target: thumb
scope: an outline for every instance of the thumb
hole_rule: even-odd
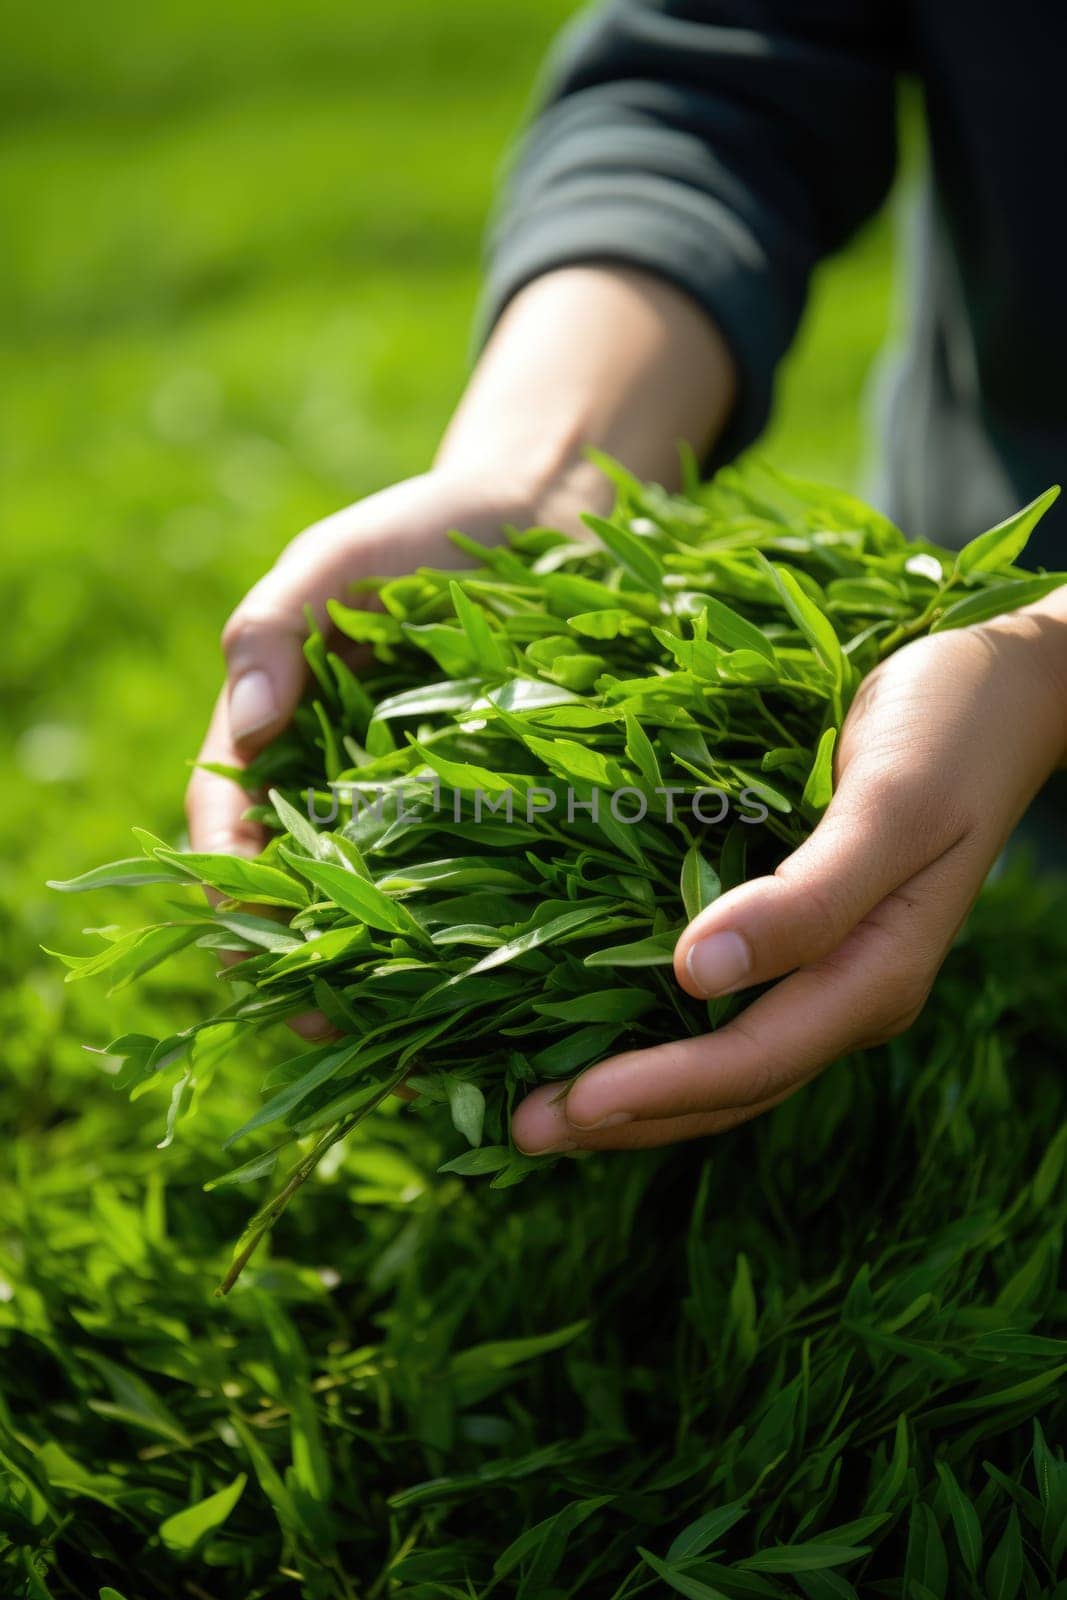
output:
[[[426,511],[440,492],[427,476],[382,492],[306,528],[285,549],[272,569],[248,592],[226,624],[222,636],[228,679],[226,701],[230,737],[245,760],[276,736],[289,721],[299,701],[308,674],[303,646],[307,631],[305,615],[309,606],[321,628],[329,630],[326,601],[345,595],[352,580],[370,571],[393,573],[404,571],[424,560],[428,526],[437,529]]]
[[[951,811],[938,806],[934,797],[920,785],[888,775],[861,775],[862,762],[848,768],[826,813],[812,835],[770,875],[740,885],[702,912],[683,932],[675,952],[675,975],[685,991],[700,998],[725,994],[768,981],[829,956],[884,898],[960,841],[961,831]]]
[[[307,631],[304,607],[310,602],[318,615],[322,613],[322,601],[312,575],[279,566],[271,570],[247,594],[226,623],[221,637],[227,665],[226,711],[231,741],[242,757],[248,758],[281,732],[290,719],[301,697],[307,672],[303,646]]]

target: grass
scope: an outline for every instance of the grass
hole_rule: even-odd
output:
[[[729,1144],[626,1164],[566,1163],[557,1187],[496,1193],[433,1177],[440,1150],[402,1116],[389,1116],[309,1188],[262,1267],[221,1307],[209,1294],[249,1206],[240,1191],[201,1192],[226,1166],[219,1137],[256,1108],[264,1058],[231,1060],[180,1139],[161,1153],[166,1090],[127,1103],[80,1045],[126,1030],[168,1035],[204,1012],[206,977],[199,959],[108,1002],[88,984],[67,988],[37,947],[80,948],[84,902],[43,894],[43,881],[128,852],[133,822],[176,837],[184,777],[219,677],[218,629],[239,594],[307,521],[426,463],[468,363],[481,226],[501,149],[522,113],[537,59],[569,7],[554,0],[453,6],[230,5],[105,2],[62,18],[22,6],[0,58],[0,258],[3,642],[0,653],[4,849],[0,863],[0,1217],[0,1549],[5,1595],[229,1600],[459,1595],[620,1600],[671,1592],[672,1540],[704,1513],[746,1509],[680,1576],[726,1594],[967,1596],[1062,1593],[1063,1469],[1044,1447],[1062,1437],[1062,1054],[1060,907],[1018,879],[997,889],[912,1041],[835,1071],[809,1096]],[[795,472],[861,488],[867,450],[863,386],[891,313],[890,231],[884,217],[818,277],[805,329],[785,369],[766,454]],[[768,1548],[833,1542],[865,1553],[811,1569]],[[217,1532],[203,1500],[248,1479]],[[102,896],[94,920],[122,920],[126,903]],[[979,1544],[944,1470],[978,1518]],[[172,1518],[199,1503],[200,1531]]]

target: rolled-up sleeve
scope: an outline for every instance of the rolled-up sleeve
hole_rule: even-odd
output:
[[[641,266],[675,283],[707,311],[733,352],[739,375],[739,401],[714,455],[720,460],[737,453],[761,431],[770,412],[775,368],[797,330],[813,265],[838,247],[877,209],[891,184],[895,163],[895,80],[903,54],[893,7],[831,0],[616,0],[579,17],[561,40],[548,68],[539,110],[516,151],[490,233],[488,271],[479,325],[487,331],[516,292],[536,276],[569,264],[597,261]]]

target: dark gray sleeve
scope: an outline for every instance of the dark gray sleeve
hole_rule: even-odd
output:
[[[899,0],[614,0],[578,18],[562,37],[549,64],[542,108],[520,144],[490,236],[489,267],[480,325],[486,330],[523,284],[548,270],[576,262],[611,261],[645,267],[674,282],[708,311],[734,353],[740,376],[739,404],[714,455],[721,461],[746,446],[764,426],[769,412],[774,372],[796,329],[812,267],[873,213],[889,189],[895,164],[895,76],[900,67]]]

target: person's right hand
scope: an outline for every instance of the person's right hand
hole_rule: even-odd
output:
[[[226,623],[221,639],[228,670],[198,760],[241,767],[281,731],[294,713],[306,680],[303,646],[307,631],[305,608],[310,604],[328,640],[333,632],[326,610],[327,599],[348,599],[348,584],[361,577],[401,575],[421,565],[460,566],[465,558],[445,536],[455,528],[484,543],[496,542],[505,524],[527,525],[538,518],[541,508],[464,474],[438,468],[373,495],[307,528],[288,545],[272,568],[246,595]],[[254,855],[263,847],[264,835],[258,825],[242,819],[250,798],[237,784],[197,766],[187,791],[186,806],[191,847],[194,851]],[[577,513],[553,506],[554,522],[577,523]]]

